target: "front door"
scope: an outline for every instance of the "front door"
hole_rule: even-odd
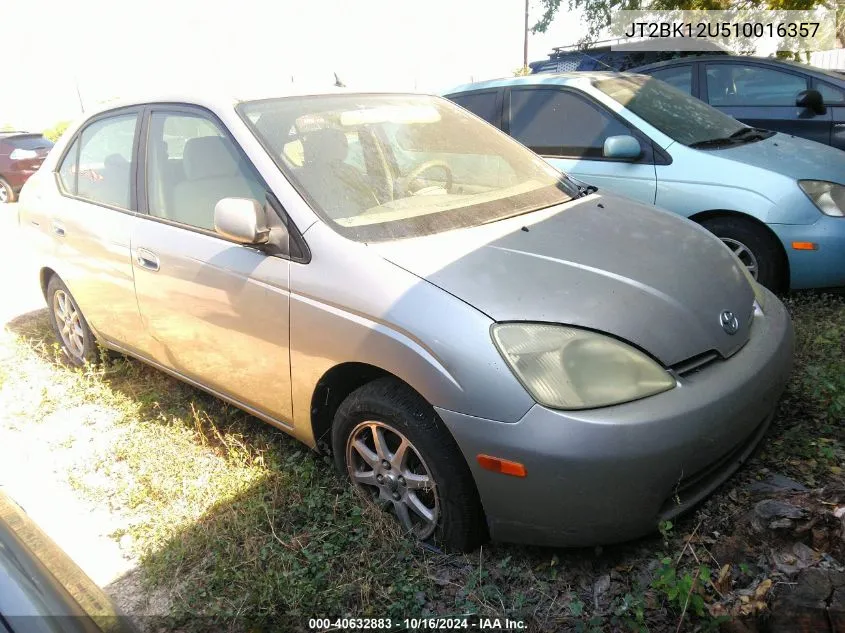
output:
[[[289,351],[289,261],[223,238],[214,231],[214,207],[221,198],[240,197],[266,201],[267,186],[220,123],[201,110],[151,105],[147,120],[145,158],[147,216],[140,216],[132,237],[138,306],[151,340],[148,355],[158,362],[252,410],[290,424],[291,406]]]
[[[826,144],[830,144],[831,113],[818,114],[809,109],[796,106],[796,100],[799,93],[809,88],[808,80],[805,75],[748,63],[707,62],[704,66],[702,99],[718,109],[748,125],[802,137]]]
[[[588,184],[649,204],[654,204],[656,189],[655,165],[650,145],[645,145],[643,155],[637,160],[616,160],[603,157],[604,140],[610,136],[638,134],[601,105],[567,89],[525,87],[511,89],[506,100],[505,112],[510,135],[542,156],[549,162],[571,176]]]

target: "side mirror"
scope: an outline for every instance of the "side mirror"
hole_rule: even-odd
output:
[[[825,114],[827,110],[823,100],[823,95],[817,90],[811,89],[802,91],[796,96],[796,105],[797,107],[809,109],[817,114]]]
[[[258,200],[243,198],[224,198],[216,203],[214,213],[214,223],[215,231],[223,236],[243,244],[263,244],[268,241],[270,232],[267,225],[264,207]]]
[[[603,148],[603,156],[607,158],[632,160],[639,158],[642,154],[642,149],[639,142],[635,137],[628,135],[619,135],[606,138]]]

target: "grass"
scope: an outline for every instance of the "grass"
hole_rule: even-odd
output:
[[[683,619],[691,630],[705,630],[716,624],[707,607],[719,594],[719,566],[698,560],[689,544],[704,519],[734,494],[737,480],[753,478],[766,469],[776,470],[814,487],[839,476],[845,460],[845,299],[827,295],[803,294],[787,298],[797,332],[796,367],[776,421],[756,458],[695,515],[662,525],[653,537],[617,547],[565,551],[494,544],[468,555],[439,554],[406,541],[380,511],[364,503],[334,473],[331,463],[266,424],[140,363],[125,359],[111,359],[98,369],[74,370],[59,363],[44,310],[14,320],[0,339],[0,434],[29,434],[45,440],[67,482],[93,507],[106,508],[116,517],[113,536],[139,564],[144,592],[165,594],[169,617],[155,625],[182,630],[263,630],[305,627],[308,617],[345,615],[383,617],[472,614],[524,620],[531,629],[673,631]],[[719,518],[722,534],[732,528],[729,519]]]

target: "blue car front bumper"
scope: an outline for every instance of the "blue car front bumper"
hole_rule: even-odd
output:
[[[782,242],[788,258],[790,271],[790,289],[845,287],[845,218],[831,217],[822,214],[817,222],[808,225],[776,224],[769,225]],[[798,250],[792,247],[793,242],[811,242],[818,247],[814,250]]]

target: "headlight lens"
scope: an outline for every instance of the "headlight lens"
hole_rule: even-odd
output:
[[[673,388],[676,384],[672,376],[656,362],[635,348],[610,337],[585,330],[560,325],[523,323],[506,323],[493,326],[492,335],[496,346],[517,377],[539,404],[558,409],[584,409],[623,403],[659,393]]]
[[[798,182],[800,187],[819,209],[823,213],[829,216],[840,217],[845,217],[845,186],[838,184],[824,181],[808,180],[803,180]]]

